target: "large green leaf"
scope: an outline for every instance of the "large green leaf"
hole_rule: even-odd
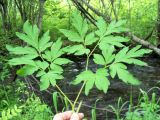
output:
[[[45,54],[42,54],[42,57],[48,61],[52,62],[52,55],[51,51],[47,50],[43,53]]]
[[[20,55],[27,54],[34,54],[38,55],[36,50],[34,48],[26,46],[27,47],[14,47],[10,45],[6,45],[7,50],[12,54]]]
[[[105,63],[106,65],[111,63],[114,59],[115,58],[115,54],[113,54],[114,50],[115,50],[113,46],[111,46],[107,48],[102,50],[102,54],[105,60]]]
[[[88,95],[91,89],[93,88],[95,80],[93,79],[91,80],[87,80],[85,87],[85,95]]]
[[[112,64],[110,67],[110,74],[113,79],[117,73],[118,76],[120,80],[121,79],[123,82],[132,84],[133,85],[139,85],[140,84],[139,80],[134,77],[133,76],[131,73],[126,70],[127,68],[124,64],[120,63],[114,63],[116,64]]]
[[[45,75],[41,76],[40,81],[40,88],[41,92],[42,90],[46,90],[49,86],[50,84],[50,80],[48,74],[43,74]],[[51,77],[51,76],[50,75],[50,77]]]
[[[37,52],[34,48],[26,46],[27,47],[14,47],[10,45],[6,45],[7,50],[12,54],[20,55],[24,55],[28,57],[27,58],[33,59],[37,57],[38,57],[38,53]]]
[[[28,36],[27,35],[22,33],[16,32],[16,35],[22,40],[35,48],[38,49],[38,43],[37,43]]]

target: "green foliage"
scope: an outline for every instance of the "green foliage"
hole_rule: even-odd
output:
[[[0,61],[0,64],[3,64],[2,72],[1,70],[0,73],[0,80],[4,81],[6,79],[10,76],[10,73],[9,68],[10,68],[8,64],[4,64],[2,63],[4,62],[1,63]]]
[[[61,75],[63,70],[61,66],[65,64],[67,64],[71,62],[71,61],[65,58],[61,58],[60,56],[64,54],[64,52],[62,46],[62,42],[60,38],[55,42],[50,42],[49,31],[45,32],[42,37],[39,37],[39,31],[36,25],[32,26],[28,21],[24,24],[23,29],[24,33],[16,33],[19,38],[28,44],[27,46],[23,47],[17,46],[19,47],[15,47],[8,45],[6,47],[11,54],[14,54],[18,56],[14,58],[10,60],[9,59],[9,64],[12,65],[24,65],[22,68],[17,71],[17,75],[18,74],[22,76],[30,75],[36,72],[38,78],[39,76],[40,78],[40,86],[41,90],[44,90],[48,88],[51,83],[54,86],[56,84],[56,80],[63,79],[63,76]]]
[[[4,84],[0,84],[0,119],[3,120],[46,120],[52,120],[52,113],[49,107],[47,107],[47,105],[41,102],[40,99],[33,94],[34,95],[29,95],[29,91],[27,90],[26,89],[26,85],[22,82],[18,80],[15,81],[10,83]]]
[[[87,19],[82,18],[80,14],[78,12],[74,12],[71,17],[71,19],[72,23],[71,23],[74,29],[73,30],[61,29],[60,30],[68,39],[69,41],[77,43],[75,44],[77,45],[69,46],[64,50],[69,54],[73,54],[74,53],[76,55],[81,55],[86,54],[88,55],[90,51],[90,50],[86,48],[86,46],[91,45],[98,40],[95,36],[95,33],[93,32],[88,33],[88,24],[86,20]]]
[[[112,22],[107,26],[106,22],[101,18],[98,20],[96,24],[98,29],[94,31],[89,32],[88,29],[86,20],[81,17],[78,13],[74,13],[72,17],[72,23],[71,23],[74,29],[72,31],[70,30],[62,29],[60,30],[68,39],[69,40],[75,43],[77,45],[70,46],[65,48],[65,51],[70,54],[79,55],[86,54],[89,58],[93,53],[93,57],[94,62],[97,64],[104,66],[104,68],[98,69],[97,70],[95,74],[91,70],[87,70],[79,74],[73,82],[73,84],[77,85],[83,81],[86,83],[85,86],[85,94],[88,95],[90,90],[93,88],[94,84],[99,90],[103,90],[104,93],[106,93],[110,84],[108,78],[110,75],[113,79],[117,75],[123,82],[128,83],[135,85],[136,85],[140,84],[139,80],[136,79],[127,69],[126,63],[129,64],[134,64],[144,66],[148,65],[146,63],[136,58],[141,57],[145,54],[149,53],[152,51],[145,49],[141,49],[140,50],[141,46],[137,46],[131,49],[130,49],[123,44],[124,42],[128,42],[130,38],[122,37],[115,33],[119,33],[128,31],[129,30],[122,26],[122,25],[126,24],[126,20],[121,20],[117,22],[115,21]],[[91,45],[96,42],[97,42],[96,46],[91,50],[87,49],[88,45]],[[98,46],[102,53],[103,54],[94,54],[95,50]],[[118,47],[122,49],[118,52],[117,52],[115,47]],[[85,26],[84,28],[82,27]]]
[[[146,92],[142,90],[141,91],[141,95],[142,93],[141,99],[140,99],[138,107],[134,110],[132,111],[128,111],[126,114],[126,118],[124,119],[128,120],[132,119],[133,120],[158,120],[160,119],[159,110],[160,106],[159,104],[159,100],[156,100],[157,98],[155,93],[153,91],[151,98],[150,100],[150,98],[147,93],[148,92]]]
[[[5,81],[0,81],[1,85],[0,83],[0,101],[1,99],[0,104],[0,111],[6,110],[6,108],[9,109],[7,108],[11,108],[15,105],[17,105],[17,101],[22,101],[20,97],[24,95],[24,96],[29,93],[26,91],[26,87],[24,83],[23,83],[18,80],[14,81],[16,82],[10,82],[12,83],[7,82],[8,80],[9,79],[5,79]],[[17,108],[19,106],[18,104]],[[18,102],[20,103],[22,102]]]
[[[85,88],[85,94],[88,95],[90,90],[93,88],[94,84],[95,84],[95,85],[99,90],[103,90],[104,93],[106,93],[108,89],[108,87],[110,84],[110,83],[107,77],[109,75],[106,70],[107,69],[100,68],[102,69],[98,69],[95,74],[91,71],[90,70],[86,71],[83,72],[79,74],[75,80],[73,82],[74,85],[78,84],[83,81],[87,82],[86,83]]]
[[[120,120],[120,115],[123,109],[123,108],[127,102],[123,103],[122,100],[121,96],[120,98],[119,96],[117,104],[115,105],[117,106],[109,105],[109,106],[112,110],[116,116],[116,120]]]
[[[60,31],[67,37],[69,41],[73,42],[73,45],[62,47],[62,42],[60,38],[54,42],[50,42],[49,32],[48,31],[41,36],[43,37],[39,37],[39,31],[36,25],[32,26],[28,21],[24,24],[23,29],[24,33],[17,33],[17,36],[22,40],[28,44],[24,47],[15,47],[8,45],[6,47],[11,54],[15,54],[17,56],[8,61],[10,65],[23,65],[23,67],[18,70],[17,74],[24,76],[34,74],[40,78],[40,89],[45,90],[51,85],[56,87],[70,104],[73,110],[75,111],[75,106],[84,86],[85,88],[85,94],[88,95],[90,91],[94,86],[106,94],[110,84],[109,77],[115,78],[116,74],[124,83],[129,83],[133,85],[138,85],[140,84],[139,80],[134,77],[127,69],[126,64],[132,64],[144,66],[148,64],[136,58],[141,57],[145,54],[152,52],[146,49],[141,49],[140,50],[141,46],[137,46],[131,49],[123,44],[124,42],[128,42],[130,39],[121,36],[117,33],[125,32],[129,30],[121,26],[127,22],[123,20],[117,21],[119,22],[114,21],[107,25],[101,17],[96,23],[97,29],[89,32],[89,25],[86,19],[82,18],[79,12],[74,12],[71,18],[73,30],[61,29]],[[62,75],[63,71],[62,65],[67,64],[71,62],[69,59],[60,57],[65,54],[87,55],[86,66],[86,70],[80,73],[72,83],[75,85],[80,84],[82,81],[83,83],[82,87],[75,100],[73,104],[57,84],[57,80],[63,79]],[[93,59],[96,64],[100,64],[102,68],[96,68],[98,69],[94,72],[88,69],[90,57],[93,55]],[[53,96],[54,105],[57,113],[57,95],[56,92]],[[95,54],[95,49],[98,49],[102,52],[99,54]],[[117,47],[121,48],[118,53],[116,49]],[[87,48],[91,45],[94,49]],[[78,107],[78,111],[81,106],[81,103]]]
[[[54,87],[56,84],[56,80],[63,79],[62,73],[63,73],[62,65],[70,63],[71,61],[65,58],[61,58],[62,55],[66,53],[68,54],[81,55],[86,54],[89,58],[93,53],[96,47],[98,46],[102,52],[102,54],[94,54],[94,62],[103,66],[105,68],[97,69],[96,74],[89,70],[83,72],[74,80],[73,84],[78,84],[83,81],[85,82],[85,94],[88,95],[90,90],[93,88],[94,84],[99,90],[103,90],[104,93],[106,93],[110,84],[110,83],[107,77],[110,75],[113,79],[117,74],[120,79],[126,83],[130,83],[136,85],[140,83],[137,79],[133,77],[133,75],[128,72],[125,63],[130,64],[143,65],[141,66],[147,65],[146,63],[141,61],[136,58],[144,56],[143,55],[152,52],[149,50],[139,48],[142,46],[137,46],[129,50],[129,47],[125,47],[124,42],[128,42],[130,40],[121,36],[116,35],[115,33],[119,33],[124,32],[129,30],[121,26],[127,22],[123,20],[116,22],[115,21],[111,22],[108,26],[102,18],[99,19],[96,24],[98,29],[94,31],[89,32],[88,24],[86,19],[82,18],[78,12],[74,12],[71,17],[72,25],[74,29],[72,30],[62,29],[60,30],[71,42],[75,42],[77,44],[72,46],[68,46],[62,49],[62,42],[60,38],[54,43],[50,42],[49,31],[48,31],[41,36],[43,37],[39,37],[39,31],[36,25],[32,26],[28,21],[24,24],[23,29],[24,33],[17,33],[18,37],[28,44],[27,46],[23,47],[13,47],[9,45],[6,46],[9,52],[16,55],[20,56],[9,60],[10,65],[25,65],[21,69],[17,71],[18,74],[23,76],[30,75],[36,72],[36,76],[40,78],[40,89],[43,90],[47,89],[51,83]],[[98,43],[90,53],[90,49],[86,46],[91,45],[96,42]],[[117,54],[116,52],[115,46],[122,48]]]
[[[28,120],[32,120],[30,119],[35,120],[52,120],[52,113],[50,108],[45,104],[40,101],[40,99],[33,94],[33,95],[29,97],[23,106],[24,106],[23,111],[22,110],[23,114],[22,114],[16,119]]]
[[[71,12],[72,12],[70,8],[69,10],[68,3],[67,5],[66,1],[64,2],[52,0],[47,0],[45,3],[44,7],[45,11],[44,16],[43,14],[43,18],[42,27],[43,31],[47,31],[49,28],[50,32],[50,35],[52,39],[55,39],[59,37],[57,36],[61,36],[60,35],[59,29],[70,27],[70,21],[69,17]]]
[[[1,115],[0,120],[9,120],[14,118],[12,117],[15,117],[19,115],[22,111],[21,107],[18,108],[15,104],[14,108],[11,108],[10,110],[10,108],[5,111],[4,109],[1,113]]]

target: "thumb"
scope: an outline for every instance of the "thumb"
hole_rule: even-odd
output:
[[[73,113],[70,120],[80,120],[79,115],[77,113]]]

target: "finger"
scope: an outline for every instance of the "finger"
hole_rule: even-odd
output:
[[[65,111],[67,112],[63,112],[62,115],[63,119],[66,120],[70,119],[72,115],[73,112],[71,111]]]
[[[63,120],[63,118],[62,113],[59,113],[54,116],[53,120]]]
[[[80,119],[80,120],[84,118],[84,114],[82,113],[78,113],[78,115]]]
[[[73,113],[70,120],[80,120],[80,118],[78,114],[77,113]]]

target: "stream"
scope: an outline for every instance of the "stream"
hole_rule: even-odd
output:
[[[128,84],[123,83],[122,81],[117,78],[113,79],[109,78],[111,84],[107,93],[105,95],[103,92],[96,89],[91,90],[89,95],[87,96],[84,95],[84,91],[80,98],[80,100],[84,100],[83,101],[82,107],[80,111],[85,113],[85,116],[89,119],[87,120],[91,120],[91,110],[94,105],[96,100],[99,99],[99,100],[96,105],[97,109],[96,111],[97,113],[97,120],[115,120],[115,114],[113,114],[111,109],[106,106],[111,105],[115,106],[119,97],[122,97],[123,103],[127,101],[129,102],[125,104],[124,111],[122,114],[127,110],[129,103],[131,92],[133,99],[133,103],[136,103],[140,94],[140,89],[147,91],[148,90],[153,87],[160,85],[160,83],[157,82],[160,81],[160,60],[157,58],[151,58],[147,57],[142,59],[150,65],[147,67],[143,67],[134,65],[130,65],[128,66],[128,70],[136,77],[141,81],[141,84],[137,86],[132,86]],[[85,66],[85,62],[84,60],[80,60],[78,61],[73,61],[75,62],[64,67],[64,80],[63,80],[59,83],[61,87],[69,97],[73,100],[74,100],[81,86],[81,85],[74,86],[69,83],[73,80],[74,80],[76,75],[77,75],[84,70]],[[97,70],[95,69],[101,67],[97,65],[92,61],[90,61],[89,68],[90,70],[95,71]],[[44,98],[49,100],[46,101],[50,101],[51,105],[53,105],[52,100],[52,98],[47,98],[48,96]],[[155,91],[158,95],[158,90],[153,89],[152,92]]]

